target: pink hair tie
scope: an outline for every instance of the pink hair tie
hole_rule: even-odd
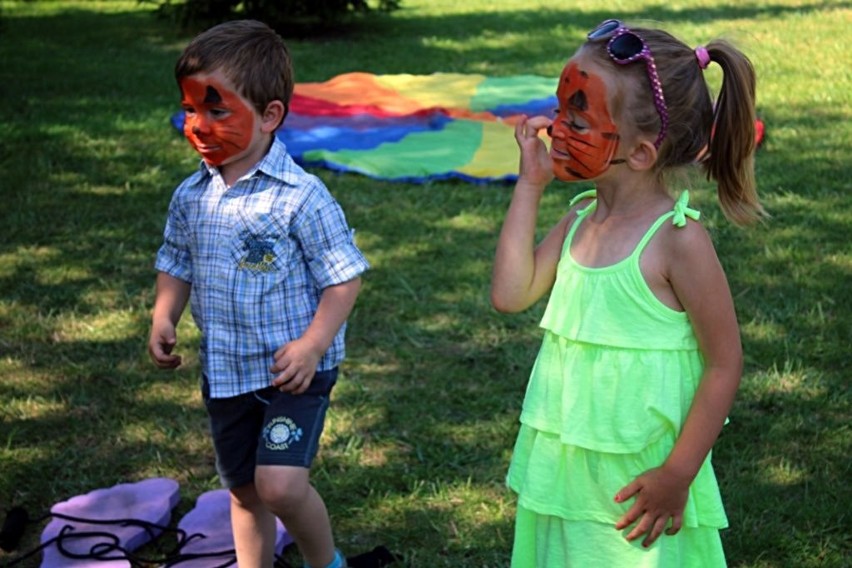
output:
[[[711,60],[709,54],[707,50],[704,46],[698,46],[694,50],[699,66],[702,70],[707,68]]]

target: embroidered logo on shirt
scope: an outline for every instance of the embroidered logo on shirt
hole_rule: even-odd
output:
[[[292,445],[300,440],[303,434],[302,429],[298,427],[294,421],[288,417],[276,417],[269,422],[265,427],[263,431],[263,435],[266,447],[271,450],[286,450]]]
[[[274,246],[277,236],[272,235],[268,236],[260,236],[248,234],[243,237],[242,249],[247,251],[246,255],[240,260],[238,266],[239,268],[258,272],[268,272],[274,270],[273,264],[275,260]]]

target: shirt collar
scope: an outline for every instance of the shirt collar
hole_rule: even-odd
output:
[[[246,179],[254,176],[257,172],[261,172],[288,185],[298,185],[299,181],[297,169],[292,158],[288,153],[285,144],[275,135],[272,144],[269,150],[259,162],[240,179]],[[208,164],[201,159],[199,167],[201,173],[211,177],[219,175],[217,167]]]
[[[272,145],[267,153],[258,164],[254,171],[260,171],[283,182],[288,185],[298,185],[299,181],[298,170],[294,161],[287,151],[286,145],[276,136],[274,136]]]

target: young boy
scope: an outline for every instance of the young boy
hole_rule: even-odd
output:
[[[337,568],[345,565],[345,558],[335,548],[328,514],[321,498],[309,481],[309,468],[315,455],[337,370],[344,356],[345,322],[353,306],[368,262],[356,246],[341,209],[321,181],[296,165],[274,133],[287,114],[294,82],[289,54],[280,36],[261,22],[245,20],[223,23],[197,36],[186,48],[174,68],[185,114],[184,134],[203,159],[200,169],[177,188],[170,204],[163,242],[156,259],[157,289],[149,347],[150,356],[158,367],[171,370],[182,362],[174,352],[177,325],[187,301],[201,334],[200,356],[203,397],[208,411],[220,478],[231,494],[231,516],[238,565],[242,568],[269,568],[274,562],[275,516],[281,519],[310,568]]]

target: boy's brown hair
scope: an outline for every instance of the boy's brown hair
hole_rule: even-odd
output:
[[[236,20],[217,25],[196,36],[186,47],[176,63],[175,76],[178,82],[185,77],[204,72],[213,72],[219,69],[234,84],[240,94],[253,104],[258,113],[262,114],[270,102],[278,100],[284,103],[286,116],[294,86],[292,63],[288,50],[281,37],[267,25],[255,20]]]

